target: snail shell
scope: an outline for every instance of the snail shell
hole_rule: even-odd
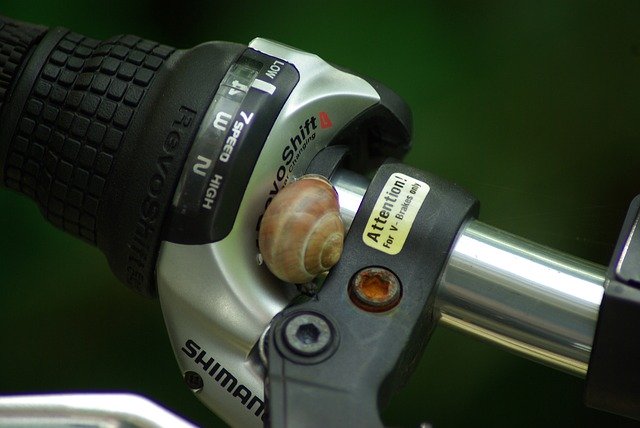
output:
[[[337,192],[326,178],[318,175],[306,175],[284,187],[273,199],[262,218],[259,234],[259,246],[263,259],[272,273],[284,281],[301,284],[308,282],[337,263],[342,253],[344,236],[344,226],[340,216]]]

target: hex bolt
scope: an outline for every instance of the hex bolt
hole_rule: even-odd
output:
[[[333,335],[332,330],[327,320],[317,314],[309,313],[302,313],[291,318],[285,325],[283,337],[286,344],[291,350],[300,355],[305,356],[315,356],[321,353],[328,348],[333,339]]]
[[[183,377],[187,386],[192,392],[197,393],[201,391],[204,387],[204,383],[202,378],[197,372],[192,371],[185,372]]]
[[[397,305],[400,300],[402,293],[402,289],[401,284],[397,276],[389,270],[381,267],[369,267],[359,271],[353,278],[349,287],[349,294],[352,301],[359,307],[364,310],[371,312],[382,312],[390,310]]]

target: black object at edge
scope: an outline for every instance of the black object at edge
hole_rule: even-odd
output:
[[[629,254],[628,251],[638,251],[640,243],[640,231],[636,227],[640,221],[640,194],[631,203],[610,264],[606,274],[605,291],[601,305],[589,365],[585,395],[585,403],[591,407],[640,420],[640,290],[638,286],[640,279],[640,259],[637,254]]]

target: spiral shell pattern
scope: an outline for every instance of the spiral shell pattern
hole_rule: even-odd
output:
[[[264,261],[271,272],[283,281],[302,284],[308,282],[337,263],[342,253],[345,230],[339,211],[338,194],[327,179],[318,175],[306,175],[284,187],[273,199],[262,218],[259,234],[259,247]]]

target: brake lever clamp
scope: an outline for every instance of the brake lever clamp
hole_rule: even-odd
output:
[[[268,335],[268,390],[269,422],[271,426],[365,426],[369,427],[382,426],[379,413],[393,392],[404,384],[418,362],[436,322],[433,310],[436,286],[458,232],[466,220],[477,215],[478,202],[461,188],[444,180],[399,163],[387,163],[378,170],[369,187],[347,236],[343,256],[329,274],[316,297],[288,308],[279,315]]]

